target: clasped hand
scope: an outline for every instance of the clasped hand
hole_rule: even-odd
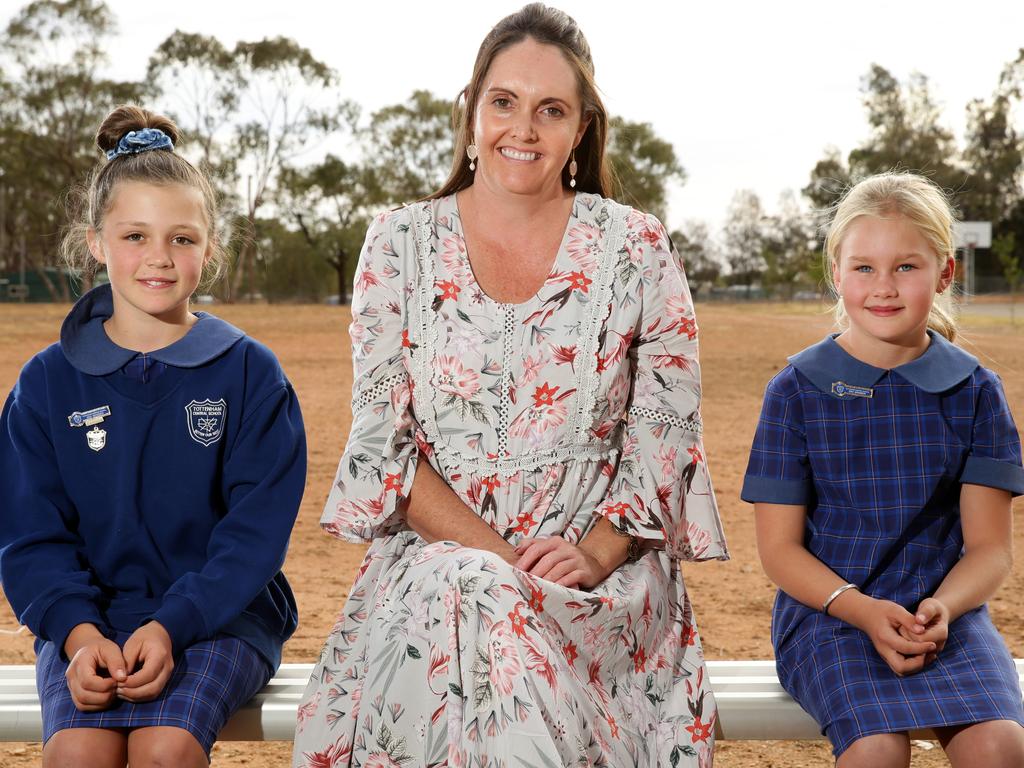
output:
[[[155,620],[137,628],[125,643],[123,649],[103,635],[92,625],[78,625],[69,636],[64,649],[74,652],[65,675],[73,703],[81,711],[99,711],[110,707],[117,698],[136,703],[152,700],[164,689],[173,669],[172,643],[167,631]]]
[[[574,544],[559,536],[553,536],[544,538],[523,538],[513,551],[514,555],[508,559],[514,566],[536,577],[545,579],[566,587],[580,589],[592,589],[607,577],[610,571],[582,546]]]
[[[949,611],[942,602],[934,598],[927,598],[921,602],[915,615],[892,601],[873,599],[864,613],[864,618],[858,623],[870,638],[877,652],[896,674],[901,676],[918,672],[933,661],[945,645],[948,635]]]

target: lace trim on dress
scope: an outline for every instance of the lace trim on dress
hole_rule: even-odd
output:
[[[506,458],[508,454],[508,437],[510,393],[513,377],[511,366],[514,338],[516,327],[516,309],[514,305],[506,304],[500,304],[503,314],[503,356],[499,410],[499,422],[497,428],[498,457],[502,459]]]
[[[684,419],[676,415],[641,407],[633,406],[628,409],[628,413],[636,417],[640,417],[679,427],[686,431],[699,435],[703,432],[702,423],[699,414],[694,414]]]
[[[404,373],[389,376],[378,382],[370,388],[360,393],[353,398],[352,407],[353,414],[354,414],[374,402],[386,392],[390,392],[394,386],[408,380],[408,375]]]
[[[575,436],[574,442],[516,457],[507,456],[508,389],[512,372],[503,366],[501,413],[497,431],[499,454],[494,458],[462,453],[453,449],[441,435],[432,406],[417,412],[417,420],[428,441],[433,445],[437,461],[444,469],[507,477],[571,459],[602,460],[614,459],[619,451],[607,441],[589,440],[589,428],[598,388],[597,362],[602,309],[607,311],[614,274],[615,256],[621,252],[626,238],[628,208],[603,200],[596,221],[605,233],[599,272],[588,321],[582,332],[580,350],[586,357],[578,379],[576,408],[570,413],[569,433]],[[431,365],[437,350],[438,329],[432,306],[435,281],[434,261],[436,233],[433,202],[425,201],[407,207],[412,219],[416,256],[419,271],[415,293],[415,322],[413,329],[419,343],[412,353],[412,375],[415,388],[423,399],[432,398]],[[515,319],[515,305],[500,305],[505,313],[504,321],[505,365],[511,360]]]
[[[600,266],[596,281],[597,286],[590,303],[590,311],[583,330],[579,347],[582,363],[578,378],[576,408],[571,414],[568,429],[578,443],[584,443],[593,420],[592,413],[596,402],[599,383],[598,364],[600,333],[609,305],[616,258],[624,247],[627,230],[627,208],[618,205],[610,206],[608,201],[603,201],[601,210],[597,214],[596,222],[603,231],[603,247]]]

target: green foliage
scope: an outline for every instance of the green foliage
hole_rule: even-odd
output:
[[[1011,297],[1011,322],[1016,323],[1015,313],[1016,295],[1024,273],[1020,254],[1016,250],[1016,234],[1011,230],[993,239],[992,249],[999,262],[1008,285]]]
[[[59,234],[68,219],[64,205],[68,188],[83,182],[100,155],[93,144],[94,131],[113,104],[140,99],[144,88],[138,83],[110,81],[96,74],[106,63],[106,42],[116,29],[115,20],[105,4],[88,0],[37,0],[19,11],[0,35],[0,90],[3,105],[0,112],[0,183],[4,186],[1,242],[11,244],[0,253],[0,270],[12,271],[14,261],[23,259],[39,276],[54,299],[70,299],[66,282],[52,280],[47,269],[54,266]]]
[[[631,122],[619,117],[612,117],[609,122],[609,132],[607,152],[618,181],[617,199],[630,204],[637,208],[654,214],[664,221],[666,216],[667,188],[671,182],[684,183],[686,176],[671,144],[657,136],[652,126],[648,123]]]

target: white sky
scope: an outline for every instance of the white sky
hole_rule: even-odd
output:
[[[800,189],[828,144],[846,153],[868,134],[858,86],[873,61],[902,79],[916,69],[929,77],[948,124],[961,138],[967,101],[991,96],[1002,68],[1024,45],[1024,2],[983,0],[967,3],[944,0],[800,2],[685,2],[556,0],[555,4],[576,18],[592,46],[599,83],[610,111],[631,120],[651,122],[658,134],[672,143],[688,174],[687,184],[672,193],[668,223],[671,228],[692,217],[719,223],[735,189],[752,188],[771,211],[784,188]],[[480,40],[497,20],[524,4],[519,0],[358,1],[175,0],[171,3],[107,0],[119,20],[120,36],[109,49],[114,77],[140,79],[150,54],[175,28],[217,36],[226,45],[278,35],[290,36],[340,73],[343,93],[368,110],[403,100],[418,87],[451,99],[467,81]],[[0,0],[0,20],[4,25],[24,2]]]

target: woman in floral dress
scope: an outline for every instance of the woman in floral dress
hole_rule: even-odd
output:
[[[460,109],[454,169],[446,186],[428,200],[379,216],[370,228],[357,271],[350,331],[355,369],[352,429],[321,524],[344,540],[372,542],[346,603],[325,645],[298,711],[294,766],[710,766],[716,713],[693,615],[677,562],[728,557],[702,447],[697,328],[682,267],[657,219],[611,201],[603,151],[608,119],[594,87],[590,50],[572,18],[536,3],[501,21],[484,40]]]

